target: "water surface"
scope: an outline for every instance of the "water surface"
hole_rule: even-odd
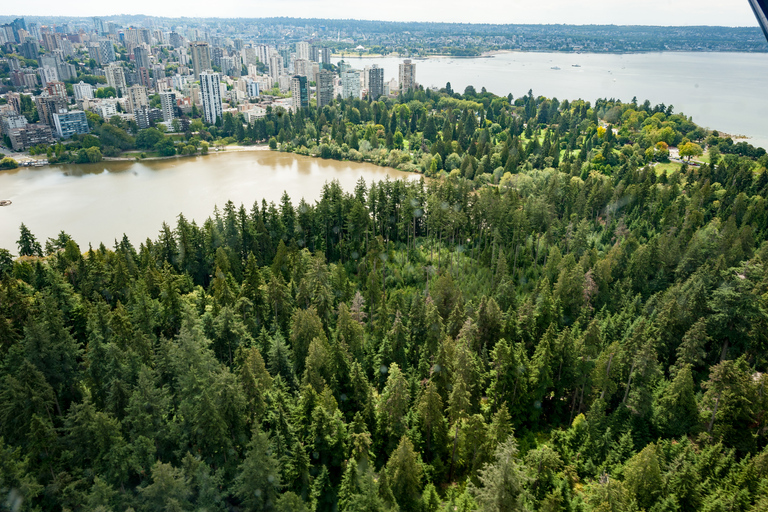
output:
[[[418,179],[419,175],[371,165],[318,159],[291,154],[266,151],[250,151],[166,160],[138,162],[104,162],[95,164],[52,166],[41,168],[21,168],[11,171],[0,171],[0,199],[10,199],[13,205],[0,208],[0,246],[16,254],[20,223],[25,223],[41,243],[63,230],[73,237],[85,251],[91,242],[95,247],[102,242],[109,247],[125,233],[136,246],[148,237],[155,239],[164,221],[175,227],[177,215],[182,212],[187,219],[200,223],[210,216],[216,204],[220,208],[229,200],[250,210],[254,202],[264,199],[278,203],[283,191],[287,191],[295,206],[303,196],[310,204],[320,197],[323,185],[332,180],[338,180],[345,191],[351,191],[360,177],[369,184],[387,177]]]

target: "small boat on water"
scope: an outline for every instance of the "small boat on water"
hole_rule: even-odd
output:
[[[0,206],[8,206],[12,204],[13,203],[9,200],[0,200]]]
[[[571,66],[575,68],[579,68],[582,66],[578,64],[574,64],[574,65]]]
[[[561,68],[557,66],[555,66],[550,68],[553,70],[561,70]]]

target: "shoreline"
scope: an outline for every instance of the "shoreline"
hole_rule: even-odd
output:
[[[209,152],[205,155],[198,153],[191,155],[182,155],[162,156],[148,157],[144,158],[123,156],[119,157],[103,157],[101,162],[117,162],[158,161],[179,159],[202,156],[206,156],[238,152],[248,152],[269,150],[268,144],[264,143],[249,146],[234,145],[226,146],[219,150],[215,149],[209,149]],[[63,165],[73,165],[73,162],[58,162],[34,167],[40,168]],[[30,158],[23,161],[33,161],[37,159]]]

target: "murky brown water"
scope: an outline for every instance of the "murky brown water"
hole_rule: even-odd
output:
[[[0,208],[0,246],[16,254],[20,223],[25,223],[41,243],[63,230],[71,235],[85,251],[91,242],[95,247],[101,242],[110,247],[125,233],[136,246],[148,237],[155,239],[164,221],[175,227],[177,217],[182,211],[186,218],[200,223],[212,213],[215,205],[221,208],[229,199],[250,209],[255,200],[279,201],[283,191],[287,191],[296,206],[302,197],[312,203],[319,198],[324,183],[337,179],[346,191],[351,191],[361,176],[368,183],[388,177],[418,179],[419,175],[371,165],[318,159],[268,151],[251,151],[218,154],[201,157],[145,162],[104,162],[97,164],[54,166],[39,169],[21,168],[11,171],[0,171],[0,199],[10,199],[13,205]]]

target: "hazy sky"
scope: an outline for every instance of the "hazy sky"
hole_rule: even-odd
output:
[[[128,2],[110,2],[102,0],[27,0],[23,2],[4,1],[0,7],[0,14],[23,14],[70,15],[85,16],[119,14],[143,14],[155,16],[224,17],[259,17],[282,16],[367,19],[403,21],[440,21],[485,23],[520,23],[650,25],[702,25],[757,26],[756,21],[747,0],[490,0],[476,2],[461,0],[269,0],[228,0],[222,3],[196,0],[132,0]]]

